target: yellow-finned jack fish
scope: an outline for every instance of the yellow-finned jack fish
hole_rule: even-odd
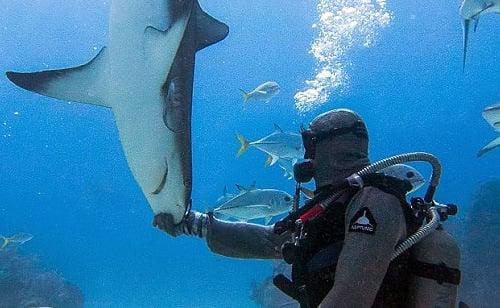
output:
[[[3,242],[0,246],[0,250],[2,250],[10,244],[14,244],[21,245],[30,240],[34,237],[32,235],[28,233],[18,233],[10,237],[8,237],[0,236],[0,240],[3,240]]]
[[[241,89],[240,90],[242,93],[244,103],[245,103],[252,99],[263,101],[266,103],[270,102],[271,99],[280,92],[280,87],[278,83],[274,81],[269,81],[257,86],[253,91],[247,92]]]

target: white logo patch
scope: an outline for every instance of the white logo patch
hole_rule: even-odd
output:
[[[364,207],[357,212],[351,220],[349,227],[349,232],[356,232],[370,234],[374,234],[376,230],[377,224],[372,214],[368,208]]]

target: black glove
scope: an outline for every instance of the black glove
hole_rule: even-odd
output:
[[[174,237],[184,234],[194,236],[202,237],[206,237],[207,233],[208,226],[209,220],[208,215],[204,214],[194,211],[190,211],[183,219],[179,224],[175,224],[172,214],[166,213],[160,213],[155,216],[152,223],[154,227],[156,227]]]
[[[160,213],[155,215],[152,223],[154,227],[156,227],[161,230],[169,234],[170,235],[175,237],[184,233],[183,230],[183,226],[184,220],[177,224],[174,223],[174,219],[171,213]]]

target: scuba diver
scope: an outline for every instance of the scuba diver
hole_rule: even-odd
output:
[[[300,208],[295,207],[291,214],[270,227],[248,223],[222,221],[213,217],[212,213],[204,214],[189,210],[181,223],[174,225],[171,214],[161,213],[153,218],[153,225],[173,236],[185,234],[205,238],[210,250],[217,254],[239,258],[283,259],[292,266],[291,280],[282,274],[274,277],[274,284],[283,292],[298,301],[301,307],[455,307],[457,289],[460,279],[458,245],[443,229],[440,222],[456,212],[456,207],[437,203],[432,199],[441,173],[439,162],[431,154],[415,153],[397,156],[371,165],[368,156],[368,131],[361,117],[353,111],[345,109],[335,109],[317,116],[302,133],[305,150],[304,161],[294,166],[294,175],[297,182],[296,200],[300,194],[300,184],[314,179],[316,189],[313,198]],[[433,167],[433,174],[425,198],[414,198],[411,205],[406,202],[406,193],[413,189],[408,181],[377,173],[383,167],[414,160],[428,160]]]

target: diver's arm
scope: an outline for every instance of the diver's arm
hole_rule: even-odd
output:
[[[399,240],[405,237],[406,231],[406,226],[403,212],[398,199],[375,188],[368,187],[349,205],[346,211],[346,227],[344,245],[337,264],[334,285],[322,302],[320,307],[372,307],[389,265],[393,251]],[[362,229],[360,225],[353,225],[352,221],[356,222],[360,214],[364,213],[367,209],[371,216],[370,223],[376,227],[372,233],[369,229]]]
[[[288,233],[282,235],[278,235],[273,232],[274,225],[270,226],[265,226],[248,223],[221,221],[211,216],[208,228],[207,243],[212,252],[229,257],[242,258],[271,259],[282,259],[281,248],[282,244],[291,239]]]
[[[163,213],[156,215],[153,221],[153,225],[173,236],[183,235],[182,234],[206,238],[208,246],[214,253],[230,257],[241,258],[272,259],[277,259],[281,258],[281,245],[290,238],[290,234],[276,235],[273,231],[273,226],[264,226],[255,224],[247,223],[230,222],[217,219],[210,215],[192,211],[183,219],[181,223],[176,225],[172,224],[172,215]]]

